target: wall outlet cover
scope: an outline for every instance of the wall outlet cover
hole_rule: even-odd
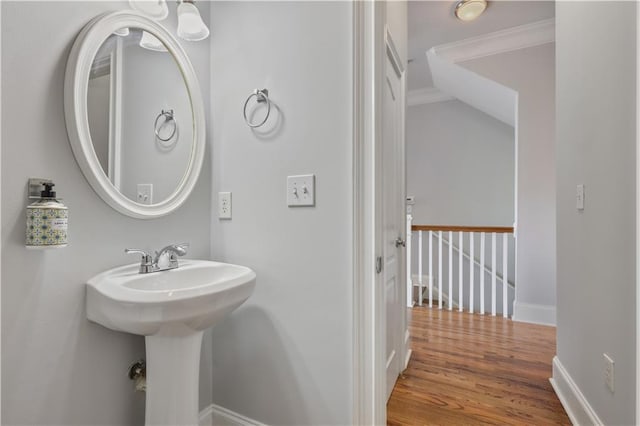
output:
[[[137,203],[145,205],[151,205],[153,202],[153,184],[137,184]]]
[[[220,219],[232,219],[232,192],[218,192],[218,215]]]

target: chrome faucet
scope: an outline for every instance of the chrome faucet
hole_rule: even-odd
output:
[[[168,270],[178,268],[178,256],[183,256],[187,254],[188,243],[182,243],[169,245],[155,252],[155,258],[151,254],[144,250],[138,249],[125,249],[125,253],[129,254],[133,253],[142,255],[139,273],[143,274]],[[164,262],[166,258],[168,262]]]

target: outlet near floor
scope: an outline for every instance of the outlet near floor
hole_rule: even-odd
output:
[[[604,369],[604,380],[606,385],[610,392],[614,393],[615,387],[615,370],[614,368],[615,364],[612,358],[605,353],[604,352],[603,357],[605,362]]]

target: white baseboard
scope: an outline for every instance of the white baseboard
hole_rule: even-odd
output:
[[[556,355],[553,359],[553,377],[549,379],[553,388],[569,417],[573,425],[590,425],[599,426],[603,424],[580,390],[561,363]]]
[[[423,305],[426,300],[428,305],[428,301],[429,275],[423,275],[423,283],[424,293],[426,293],[426,298],[423,297]],[[434,277],[432,288],[432,295],[434,300],[439,300],[440,296],[437,285]],[[448,307],[449,299],[448,295],[443,293],[441,299],[443,303],[443,307]],[[412,278],[412,283],[414,287],[418,286],[418,275],[413,273]],[[455,300],[452,303],[452,307],[456,309],[460,306]]]
[[[211,404],[211,405],[202,410],[199,415],[199,426],[267,426],[262,423],[256,421],[215,404]]]
[[[513,307],[513,315],[512,319],[515,321],[545,325],[556,326],[556,307],[549,305],[539,305],[520,303],[516,300]]]

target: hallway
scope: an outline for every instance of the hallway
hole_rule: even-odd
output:
[[[539,425],[556,424],[569,425],[570,422],[548,380],[551,375],[551,362],[555,352],[555,328],[511,321],[503,318],[419,307],[412,309],[411,332],[413,353],[408,367],[398,380],[387,406],[387,425],[467,425],[484,424],[507,425]]]

